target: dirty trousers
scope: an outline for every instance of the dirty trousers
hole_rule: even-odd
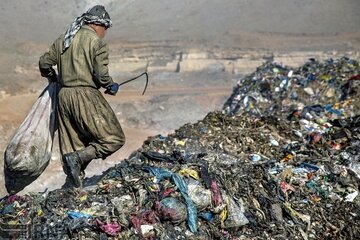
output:
[[[100,158],[104,159],[108,156],[116,151],[124,145],[125,141],[125,136],[119,122],[109,104],[102,95],[99,90],[89,87],[62,87],[59,93],[58,109],[59,131],[59,141],[61,154],[69,153],[83,149],[88,146],[94,146],[96,154],[95,158]]]

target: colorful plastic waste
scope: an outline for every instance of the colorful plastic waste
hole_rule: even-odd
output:
[[[81,212],[74,211],[70,211],[68,212],[67,213],[67,214],[70,219],[81,218],[92,218],[92,216],[88,214],[81,213]]]
[[[198,122],[186,124],[167,136],[157,135],[149,137],[138,150],[104,173],[104,177],[95,185],[82,189],[59,189],[42,193],[33,193],[22,196],[12,195],[0,199],[0,227],[6,231],[0,231],[0,239],[19,239],[19,234],[24,234],[22,239],[309,239],[360,239],[359,216],[360,202],[359,198],[360,170],[360,81],[360,66],[358,61],[344,57],[340,59],[331,59],[321,62],[312,58],[299,68],[292,68],[273,62],[268,62],[258,67],[256,71],[239,80],[222,111],[211,112]],[[7,229],[22,228],[16,235]]]

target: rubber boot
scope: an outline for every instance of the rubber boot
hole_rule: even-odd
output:
[[[70,153],[65,154],[63,155],[64,171],[71,181],[76,188],[81,188],[82,186],[82,181],[85,175],[84,171],[86,167],[91,161],[92,159],[96,158],[95,151],[95,149],[91,146],[89,146],[82,150],[77,151]]]
[[[96,158],[96,154],[95,149],[93,146],[89,146],[84,149],[80,151],[76,151],[78,152],[81,163],[81,170],[85,175],[85,172],[84,172],[86,168],[92,160]]]
[[[73,184],[76,188],[82,187],[82,182],[80,178],[81,170],[81,164],[79,156],[77,152],[71,152],[73,153],[68,153],[63,155],[62,160],[63,158],[64,168],[65,173],[67,176],[67,181],[69,181],[69,185]]]

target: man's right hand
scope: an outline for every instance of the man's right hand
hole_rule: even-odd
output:
[[[48,76],[47,78],[49,82],[57,82],[58,78],[57,79],[57,74],[56,73],[51,76]]]
[[[45,68],[47,69],[41,68],[40,67],[40,72],[42,77],[46,77],[47,78],[49,82],[56,82],[58,79],[56,72],[52,67],[48,68]]]

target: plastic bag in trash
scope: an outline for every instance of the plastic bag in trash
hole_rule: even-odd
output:
[[[351,162],[348,167],[348,169],[356,178],[360,180],[360,163],[356,162]]]
[[[187,212],[186,205],[175,198],[166,198],[162,199],[157,207],[157,212],[159,216],[162,220],[168,220],[176,224],[180,223],[186,220],[187,218]]]
[[[143,169],[149,172],[156,177],[156,181],[154,182],[159,182],[164,178],[171,178],[176,185],[179,189],[182,195],[185,200],[187,206],[188,220],[188,225],[192,232],[196,232],[197,230],[197,212],[196,208],[193,203],[193,202],[188,194],[188,188],[186,184],[181,176],[177,174],[175,174],[168,170],[160,168],[156,168],[148,166]]]
[[[222,191],[222,196],[226,204],[227,210],[227,214],[228,212],[227,218],[225,222],[225,228],[239,227],[248,224],[249,222],[244,213],[245,212],[242,201],[240,199],[239,204],[235,202],[233,198],[226,194]]]
[[[188,191],[189,195],[193,202],[195,206],[198,210],[202,210],[206,208],[207,207],[211,206],[212,200],[211,195],[211,191],[202,187],[200,183],[198,181],[191,179],[187,179],[186,181],[188,185]]]
[[[58,87],[57,83],[50,83],[44,90],[37,100],[21,125],[7,147],[4,156],[4,165],[5,183],[7,191],[11,194],[17,193],[39,177],[48,165],[51,157],[54,133],[55,133],[57,127],[56,116],[56,111]]]

